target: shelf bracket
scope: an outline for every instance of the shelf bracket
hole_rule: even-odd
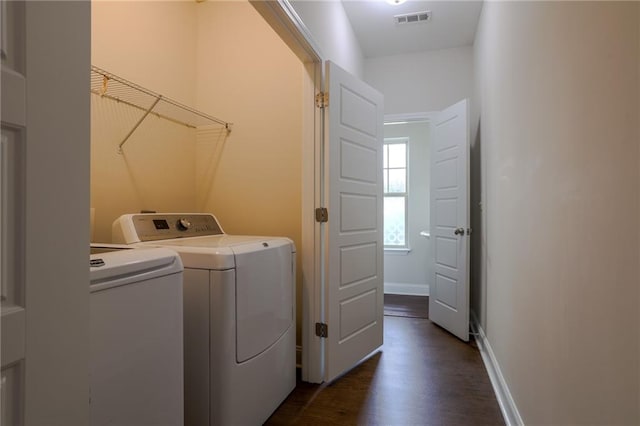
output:
[[[130,137],[146,118],[149,114],[162,98],[159,94],[152,105],[146,110],[144,114],[124,138],[118,147],[118,153],[123,154],[122,147]]]

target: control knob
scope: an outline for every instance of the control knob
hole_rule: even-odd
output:
[[[176,226],[179,231],[184,231],[188,230],[191,226],[192,225],[190,221],[186,218],[180,218],[177,222]]]

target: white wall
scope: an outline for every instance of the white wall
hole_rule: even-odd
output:
[[[417,122],[405,124],[384,125],[384,138],[409,137],[409,188],[408,227],[406,231],[410,253],[385,251],[384,256],[384,271],[385,293],[427,295],[429,288],[429,259],[431,255],[429,240],[419,235],[420,231],[429,231],[429,169],[430,127],[428,122]]]
[[[343,7],[341,2],[336,0],[319,1],[315,0],[290,0],[291,4],[313,37],[323,56],[323,60],[329,60],[356,76],[362,79],[363,73],[364,56]]]
[[[473,91],[473,49],[468,46],[464,47],[425,52],[379,57],[366,59],[364,67],[364,80],[369,84],[382,92],[385,98],[385,114],[428,112],[441,110],[465,98],[470,98]]]
[[[406,114],[439,111],[465,98],[473,98],[473,50],[471,46],[463,47],[433,51],[373,58],[366,58],[364,73],[365,81],[383,93],[385,100],[385,114]],[[415,228],[410,232],[418,246],[407,256],[392,254],[385,254],[385,282],[395,282],[428,285],[428,278],[417,280],[423,274],[429,274],[427,259],[429,242],[417,240]],[[427,224],[421,224],[419,230],[428,229],[428,190],[424,190]],[[428,160],[419,172],[428,177]],[[385,291],[395,291],[396,285],[387,285]]]
[[[487,304],[483,326],[524,424],[640,424],[639,399],[639,230],[638,63],[639,17],[637,3],[581,2],[487,2],[484,6],[475,46],[480,98],[480,129],[485,180]]]

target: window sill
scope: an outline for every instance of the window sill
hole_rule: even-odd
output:
[[[384,252],[385,254],[402,255],[406,255],[410,253],[412,249],[408,248],[384,248]]]

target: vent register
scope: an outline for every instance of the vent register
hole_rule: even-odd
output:
[[[405,14],[395,15],[394,20],[397,25],[411,24],[420,23],[425,23],[430,20],[432,15],[431,11],[420,11],[422,12],[417,12]]]

